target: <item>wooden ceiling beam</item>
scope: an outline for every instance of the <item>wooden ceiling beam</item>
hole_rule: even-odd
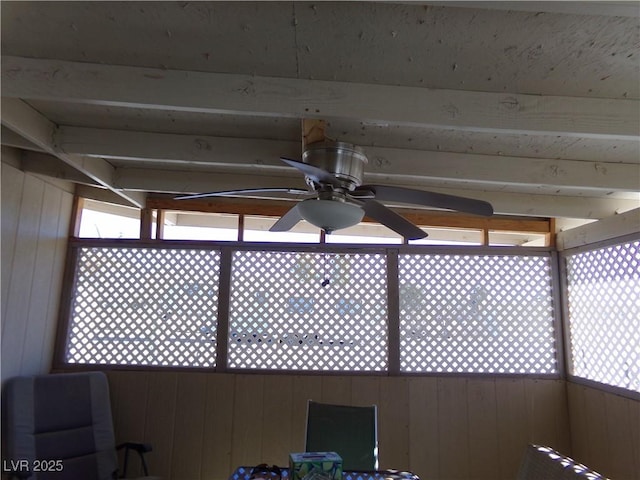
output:
[[[8,128],[3,125],[1,128],[0,136],[2,145],[17,148],[24,150],[29,150],[38,151],[42,152],[43,150],[31,142],[25,139],[20,135]]]
[[[65,126],[61,126],[56,133],[56,145],[64,152],[71,154],[80,154],[112,159],[136,160],[181,165],[186,164],[208,166],[225,165],[240,168],[244,166],[250,168],[271,166],[286,169],[290,168],[279,160],[279,156],[291,156],[299,159],[301,152],[300,143],[292,141],[251,138],[219,137],[214,136],[158,133]]]
[[[80,184],[92,185],[94,186],[99,185],[96,181],[72,166],[55,156],[50,154],[31,151],[25,151],[22,156],[21,169],[27,172],[69,181]]]
[[[634,99],[611,99],[485,92],[408,87],[288,78],[171,70],[20,57],[4,55],[2,59],[2,93],[8,97],[190,112],[231,113],[299,118],[339,118],[396,125],[442,127],[459,130],[536,135],[556,135],[589,138],[632,140],[640,138],[639,101]]]
[[[612,198],[605,196],[598,197],[517,193],[501,191],[492,191],[452,188],[428,187],[429,191],[478,199],[490,202],[497,214],[542,217],[559,217],[597,219],[613,215],[617,211],[638,207],[638,200],[630,199]],[[119,168],[116,183],[121,188],[129,190],[150,190],[160,193],[199,192],[219,191],[229,189],[275,187],[306,188],[302,176],[293,171],[289,175],[247,174],[239,174],[224,172],[217,173],[198,171],[184,171],[131,168]],[[254,198],[275,199],[276,195],[255,193]],[[287,196],[288,199],[304,198]],[[391,205],[400,208],[407,206]]]
[[[377,147],[364,147],[370,161],[365,170],[365,181],[385,179],[382,183],[392,183],[394,177],[403,178],[400,183],[412,179],[415,184],[423,179],[481,183],[496,185],[543,185],[550,188],[566,188],[605,193],[618,191],[627,192],[640,191],[640,184],[637,179],[638,164],[591,162],[575,160],[549,159]],[[175,168],[186,165],[246,169],[249,174],[259,169],[265,172],[282,172],[292,170],[279,160],[280,156],[300,157],[300,143],[292,141],[141,132],[60,126],[56,135],[56,144],[64,153],[94,156],[105,158],[167,163]],[[324,124],[321,120],[303,120],[303,145],[325,139]]]
[[[80,155],[72,155],[64,153],[58,151],[53,141],[57,126],[20,99],[2,97],[2,125],[6,126],[42,150],[55,156],[79,172],[101,185],[111,190],[134,206],[141,207],[144,203],[146,195],[141,192],[126,192],[114,187],[113,183],[115,168],[103,159],[91,158]]]
[[[560,251],[583,246],[615,238],[626,236],[638,237],[640,230],[640,207],[620,214],[613,215],[600,221],[580,226],[576,228],[560,232],[557,236],[557,246]]]
[[[631,17],[640,17],[640,11],[637,2],[629,1],[600,1],[596,0],[582,1],[503,1],[483,1],[481,4],[477,1],[448,1],[411,2],[413,3],[429,5],[436,5],[450,7],[476,8],[502,10],[536,12],[534,13],[546,12],[579,15],[597,15]]]

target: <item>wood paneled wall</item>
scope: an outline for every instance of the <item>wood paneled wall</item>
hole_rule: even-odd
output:
[[[154,474],[175,480],[190,479],[225,480],[237,465],[253,465],[264,462],[287,465],[289,451],[303,451],[307,399],[347,404],[377,404],[379,408],[379,429],[380,467],[385,468],[410,469],[425,480],[482,479],[514,479],[526,446],[530,442],[549,445],[564,452],[570,452],[569,421],[565,381],[559,380],[511,379],[495,378],[274,375],[248,374],[219,374],[176,372],[111,371],[109,377],[117,441],[138,440],[153,443],[154,451],[148,459]]]
[[[12,151],[3,147],[2,151],[3,159],[1,174],[2,199],[1,260],[2,352],[1,372],[2,382],[14,375],[47,373],[51,366],[67,241],[69,220],[72,208],[73,196],[68,185],[57,181],[47,182],[37,177],[25,173],[7,162]]]
[[[568,398],[573,451],[573,457],[602,474],[617,480],[640,480],[640,401],[627,398],[590,387],[568,382]]]

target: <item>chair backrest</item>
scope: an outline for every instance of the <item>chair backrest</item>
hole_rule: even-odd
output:
[[[26,477],[27,466],[31,469],[43,460],[62,460],[62,470],[58,471],[55,463],[44,464],[46,470],[55,470],[49,473],[35,473],[27,478],[40,479],[51,478],[60,479],[105,480],[115,478],[118,465],[116,453],[107,379],[103,373],[97,372],[78,373],[44,375],[12,378],[7,383],[3,392],[5,412],[4,427],[7,461],[13,461],[17,475]],[[18,460],[27,461],[19,465]]]
[[[306,452],[334,451],[343,458],[343,470],[375,470],[378,466],[377,421],[377,409],[375,405],[363,407],[327,404],[309,401],[307,413],[306,446]]]
[[[537,480],[541,479],[556,480],[607,480],[605,477],[568,457],[549,447],[530,444],[527,448],[524,456],[517,476],[517,480]]]

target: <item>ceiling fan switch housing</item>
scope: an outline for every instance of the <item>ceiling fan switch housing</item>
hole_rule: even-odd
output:
[[[362,184],[364,168],[368,161],[363,149],[355,145],[343,142],[335,142],[325,141],[323,142],[317,142],[309,145],[302,158],[303,162],[322,169],[333,174],[340,180],[345,182],[348,189],[352,190],[356,187]]]

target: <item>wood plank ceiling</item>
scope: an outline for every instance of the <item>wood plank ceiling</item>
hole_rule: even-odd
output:
[[[640,20],[638,2],[441,2],[437,3],[317,2],[4,2],[2,8],[2,148],[20,148],[22,169],[113,191],[126,203],[142,207],[148,194],[192,193],[225,189],[280,186],[305,187],[302,176],[279,161],[279,155],[301,158],[301,118],[322,118],[328,122],[327,136],[363,146],[369,158],[364,181],[408,186],[491,201],[498,214],[585,220],[601,219],[640,206]]]

